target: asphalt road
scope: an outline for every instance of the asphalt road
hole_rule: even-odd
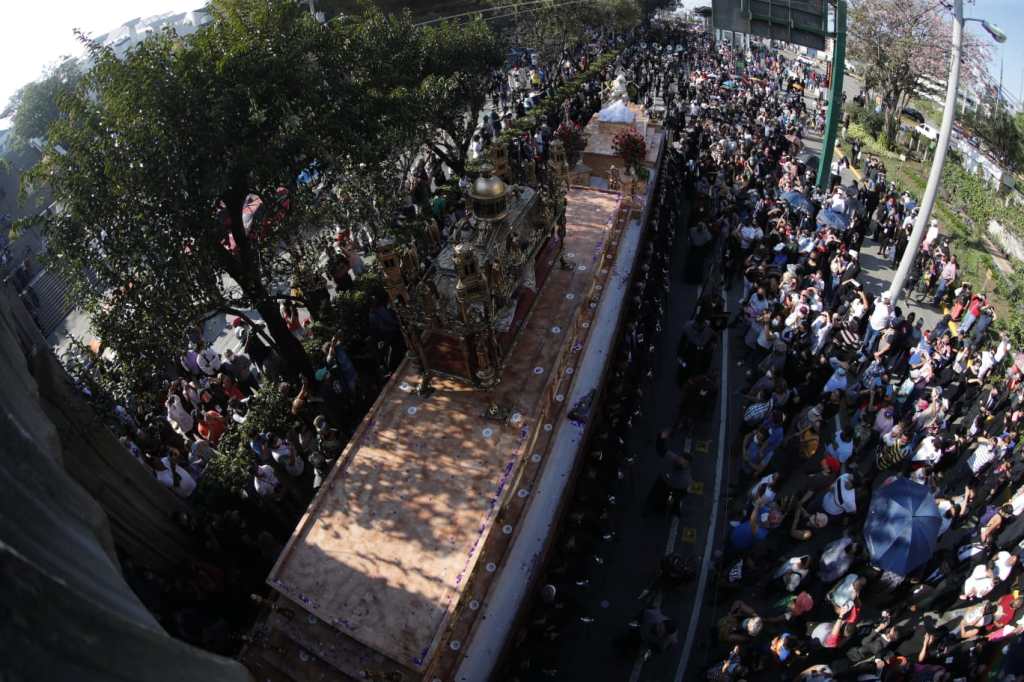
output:
[[[576,619],[563,628],[558,647],[557,673],[546,675],[537,672],[530,680],[683,680],[680,664],[685,646],[703,646],[698,633],[687,637],[695,604],[697,579],[686,588],[661,594],[648,592],[663,557],[669,553],[702,558],[707,547],[708,520],[713,514],[721,409],[716,406],[712,420],[696,426],[691,439],[694,484],[680,506],[680,515],[652,511],[646,501],[657,478],[668,471],[668,462],[656,454],[655,441],[659,431],[672,425],[679,411],[680,391],[677,381],[676,347],[685,322],[691,317],[699,289],[681,281],[687,246],[684,234],[674,240],[671,258],[672,283],[662,330],[656,341],[652,368],[642,387],[644,393],[623,446],[633,461],[624,468],[609,521],[614,536],[593,548],[597,557],[588,575],[589,584],[578,587],[572,597],[575,608],[588,622]],[[645,659],[635,639],[636,631],[630,625],[650,603],[659,603],[663,612],[679,625],[678,641],[668,650]],[[684,434],[679,432],[670,444],[677,451],[684,447]],[[714,366],[719,366],[721,356],[716,354]]]

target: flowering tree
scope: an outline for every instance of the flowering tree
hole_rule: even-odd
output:
[[[901,111],[912,97],[920,91],[920,78],[925,77],[944,84],[948,75],[951,45],[951,17],[945,4],[939,0],[851,0],[848,20],[849,56],[862,67],[865,87],[881,96],[885,119],[884,134],[887,145],[894,145]],[[967,83],[983,74],[990,55],[990,44],[970,34],[965,34],[964,41],[962,77]]]
[[[616,153],[623,158],[626,167],[637,172],[646,155],[646,141],[635,129],[630,127],[617,134],[613,139],[613,147]]]

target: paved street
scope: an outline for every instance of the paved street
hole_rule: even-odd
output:
[[[645,504],[656,479],[668,471],[668,461],[659,457],[654,446],[657,433],[675,422],[680,402],[677,374],[676,347],[684,323],[691,317],[697,296],[697,287],[683,283],[681,274],[686,253],[686,239],[681,235],[674,242],[672,257],[673,282],[665,325],[657,342],[653,370],[644,385],[644,399],[624,447],[634,462],[624,470],[610,521],[615,535],[594,550],[603,563],[596,563],[587,583],[573,598],[589,622],[574,622],[562,635],[557,679],[660,680],[684,679],[680,665],[686,645],[703,646],[703,637],[688,628],[699,592],[694,585],[665,595],[660,605],[665,614],[679,624],[679,640],[670,650],[644,661],[637,647],[629,646],[630,626],[650,598],[640,598],[654,580],[660,560],[669,552],[702,559],[707,546],[707,532],[716,502],[715,481],[718,460],[721,416],[717,406],[712,421],[697,426],[692,440],[694,485],[682,504],[682,516],[653,512]],[[673,449],[682,449],[684,437],[680,432],[672,442]],[[718,368],[721,356],[717,353],[713,366]]]

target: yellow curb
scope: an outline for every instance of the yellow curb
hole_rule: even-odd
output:
[[[859,170],[851,165],[849,169],[857,181],[861,181],[863,177]],[[838,155],[840,158],[845,158],[845,155],[842,149],[837,146],[834,151],[834,155]]]

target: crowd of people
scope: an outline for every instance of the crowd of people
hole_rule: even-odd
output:
[[[613,70],[630,78],[633,97],[649,105],[655,96],[668,105],[667,127],[676,140],[668,152],[608,399],[537,599],[516,639],[508,679],[558,679],[568,633],[587,628],[598,615],[584,606],[592,577],[615,536],[615,505],[635,458],[625,445],[639,414],[664,318],[671,278],[678,275],[704,292],[679,342],[680,416],[657,433],[656,446],[666,469],[647,498],[647,509],[679,514],[692,481],[690,441],[678,439],[711,416],[718,381],[711,365],[719,333],[734,334],[741,350],[731,360],[746,378],[740,413],[729,417],[735,445],[728,466],[733,492],[724,544],[715,557],[713,629],[706,679],[901,680],[1012,679],[1023,670],[1008,645],[1024,628],[1018,558],[1024,551],[1024,472],[1015,455],[1024,415],[1024,383],[1007,335],[996,331],[992,303],[959,276],[955,255],[933,221],[904,293],[938,311],[936,325],[900,308],[887,293],[871,294],[860,280],[860,249],[873,242],[895,267],[905,251],[916,214],[915,200],[886,181],[884,163],[860,157],[859,148],[837,167],[827,192],[816,189],[816,161],[802,149],[804,133],[823,128],[822,76],[760,45],[739,54],[700,32],[668,38],[681,52],[642,40],[625,47]],[[645,658],[678,644],[679,628],[654,598],[692,583],[696,561],[673,552],[665,557],[620,645]],[[893,531],[908,545],[900,563],[883,555],[869,516],[873,499],[903,494],[924,501],[933,515],[922,540],[909,525]],[[683,273],[671,272],[672,238],[687,239]],[[852,163],[864,168],[865,181],[843,187],[839,173]],[[717,293],[720,280],[729,302]]]
[[[877,161],[868,165],[865,183],[818,192],[812,185],[814,172],[799,162],[807,108],[786,84],[787,64],[777,53],[754,48],[738,72],[731,49],[698,42],[684,102],[688,102],[680,153],[687,157],[687,191],[694,204],[691,218],[722,240],[724,281],[741,280],[740,309],[724,331],[742,338],[741,369],[748,377],[733,458],[735,503],[718,563],[717,588],[726,598],[716,626],[718,661],[707,672],[708,679],[906,680],[1013,679],[1019,668],[1001,653],[1008,641],[1024,629],[1018,558],[1024,550],[1024,488],[1017,450],[1024,416],[1024,383],[1007,335],[994,332],[995,313],[983,294],[961,280],[948,244],[933,230],[923,248],[907,293],[943,311],[934,327],[894,304],[888,293],[869,294],[859,280],[859,253],[866,240],[877,240],[899,262],[916,212],[912,198],[892,192]],[[701,304],[680,345],[681,364],[698,377],[717,318]],[[878,500],[902,495],[928,507],[932,521],[887,528]],[[885,540],[908,543],[899,561],[886,552]],[[824,212],[840,214],[843,220],[815,220]]]
[[[218,564],[245,602],[249,591],[257,592],[280,549],[406,349],[398,319],[364,261],[368,242],[358,225],[340,227],[323,260],[323,271],[292,281],[279,311],[289,331],[304,343],[313,366],[312,377],[295,372],[278,351],[263,322],[243,315],[231,318],[215,344],[202,324],[186,329],[181,356],[164,377],[155,377],[155,395],[137,395],[119,399],[97,395],[102,386],[89,379],[91,372],[106,369],[105,361],[88,358],[74,374],[85,394],[94,399],[126,450],[163,486],[193,505],[177,522],[198,537],[214,564]],[[556,87],[586,70],[591,59],[625,40],[623,36],[594,33],[589,40],[565,51],[552,69],[530,65],[534,75],[520,83],[519,74],[528,72],[522,58],[512,61],[501,73],[508,77],[509,89],[497,89],[477,135],[491,143],[505,122],[553,94]],[[468,187],[468,181],[425,150],[409,181],[406,205],[395,219],[434,217],[443,242],[466,215],[464,199],[448,200],[452,183]],[[606,73],[596,73],[572,97],[561,103],[547,120],[513,140],[512,172],[525,180],[527,162],[542,170],[551,130],[564,119],[586,122],[600,105],[599,92]],[[191,613],[189,621],[222,622],[218,615],[139,566],[137,588],[154,599],[147,601],[158,614]],[[245,453],[238,489],[224,490],[219,482],[197,501],[203,479],[212,475],[224,478],[224,465],[214,466],[220,454],[240,449]],[[216,640],[183,622],[171,626],[172,631],[190,641],[218,651],[229,651],[233,643],[225,641],[226,627],[198,629],[218,632]],[[323,314],[351,290],[363,288],[371,301],[358,319]],[[314,349],[309,344],[330,324],[329,339]],[[244,619],[247,609],[235,603],[227,609]]]
[[[510,120],[523,115],[610,46],[620,50],[616,62],[515,141],[514,172],[524,173],[524,159],[543,160],[552,130],[566,121],[582,126],[599,107],[603,82],[625,73],[640,103],[663,102],[673,140],[655,200],[610,392],[537,602],[519,634],[510,678],[558,677],[559,635],[567,619],[587,622],[572,603],[614,532],[608,521],[623,474],[634,462],[623,442],[644,397],[644,385],[667,311],[672,276],[706,287],[678,347],[683,400],[678,420],[658,433],[658,448],[668,463],[651,503],[664,511],[688,493],[693,454],[672,448],[675,437],[707,417],[717,383],[710,364],[719,334],[734,334],[742,351],[731,360],[747,376],[742,410],[729,424],[736,444],[728,467],[735,492],[725,544],[716,560],[716,590],[727,596],[715,627],[715,662],[706,679],[903,680],[979,679],[998,672],[1003,645],[1024,629],[1019,558],[1024,550],[1024,471],[1016,452],[1024,423],[1024,378],[987,295],[961,279],[954,254],[933,226],[905,293],[942,311],[932,328],[884,295],[869,294],[858,278],[862,246],[874,240],[898,263],[916,213],[913,198],[893,191],[878,160],[866,162],[864,183],[818,191],[802,148],[805,129],[821,127],[822,108],[805,98],[807,88],[821,88],[821,75],[756,44],[741,56],[706,33],[680,30],[666,35],[597,36],[545,66],[527,52],[494,78],[491,103],[473,143],[480,154]],[[355,428],[350,404],[369,405],[383,377],[404,352],[397,320],[381,296],[368,314],[368,345],[390,349],[385,355],[352,356],[346,339],[337,335],[314,353],[315,378],[289,381],[259,325],[239,320],[237,350],[216,351],[195,329],[159,412],[114,407],[123,445],[181,498],[191,497],[225,435],[245,422],[256,395],[273,392],[291,402],[289,422],[249,438],[251,480],[239,497],[274,501],[265,527],[247,523],[232,509],[203,529],[212,546],[236,549],[269,563]],[[912,544],[914,560],[897,567],[879,559],[868,540],[872,499],[907,488],[938,509],[933,538]],[[433,215],[442,233],[458,222],[460,206],[445,204],[441,188],[452,181],[451,170],[427,156],[410,185],[410,212]],[[678,626],[651,602],[632,624],[631,638],[649,653],[667,650],[677,641]],[[344,244],[324,274],[339,292],[363,275],[356,244]],[[694,563],[674,554],[665,558],[650,594],[677,588],[694,577]],[[673,239],[689,242],[684,272],[670,271]],[[301,312],[290,306],[281,311],[296,336],[305,333]],[[821,223],[822,212],[841,217]]]

